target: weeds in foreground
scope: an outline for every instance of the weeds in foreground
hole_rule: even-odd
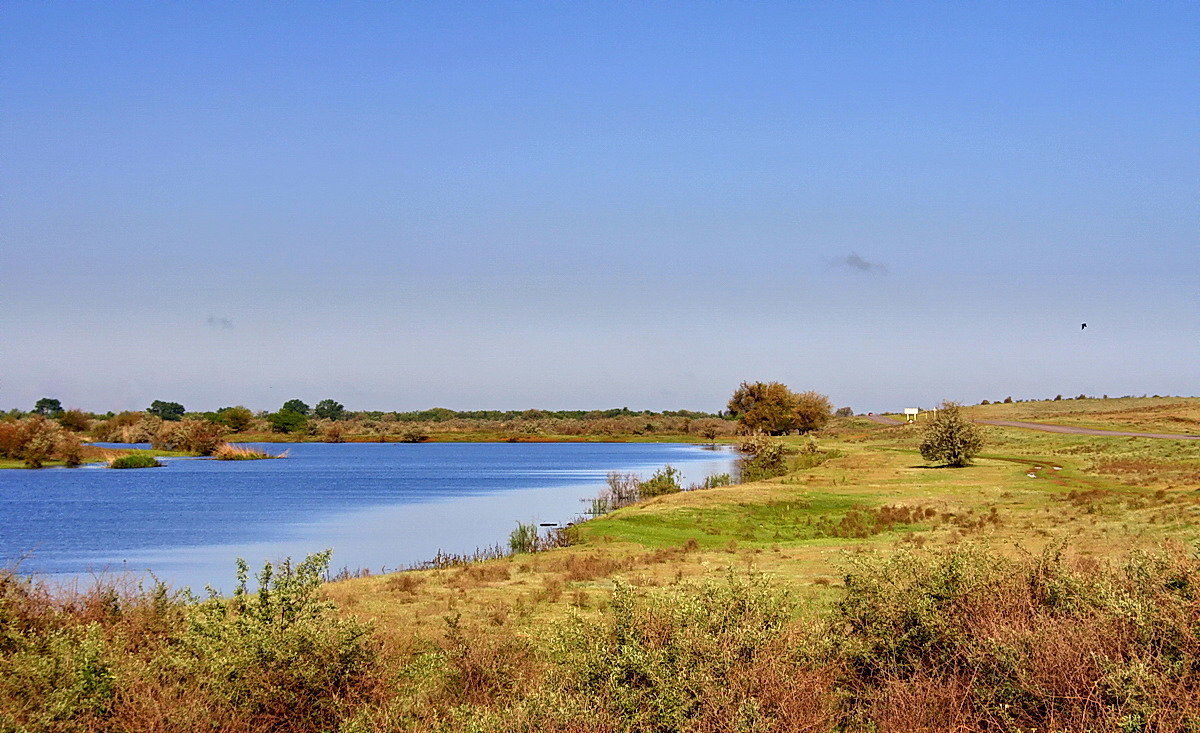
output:
[[[331,729],[369,701],[380,701],[378,647],[368,626],[338,617],[318,593],[329,554],[324,552],[296,565],[268,566],[257,576],[257,591],[247,589],[247,566],[239,562],[240,584],[231,598],[210,597],[202,600],[170,591],[160,584],[147,589],[104,580],[87,592],[52,594],[45,586],[10,573],[0,574],[0,730],[113,731],[253,730],[296,731]]]
[[[439,663],[420,682],[429,695],[363,711],[361,719],[378,728],[460,731],[709,731],[730,730],[860,732],[1034,730],[1195,731],[1200,706],[1200,559],[1180,554],[1135,554],[1119,565],[1068,561],[1059,549],[1013,562],[971,546],[941,553],[905,551],[888,556],[860,553],[847,562],[844,596],[823,620],[798,620],[787,592],[762,577],[731,575],[726,582],[648,591],[619,584],[602,616],[582,616],[535,641],[506,642],[454,627]]]
[[[504,617],[479,627],[450,614],[442,644],[385,662],[368,626],[337,617],[317,593],[327,556],[260,572],[257,593],[242,583],[231,598],[196,599],[172,594],[162,587],[130,593],[108,585],[70,597],[55,597],[36,584],[9,574],[0,577],[0,730],[378,730],[466,732],[785,731],[860,732],[1035,730],[1193,732],[1200,717],[1200,558],[1182,553],[1133,554],[1122,562],[1070,561],[1060,548],[1014,561],[969,545],[952,550],[854,554],[846,562],[843,595],[824,618],[800,618],[787,590],[761,575],[732,573],[723,581],[648,590],[619,583],[606,605],[559,582],[540,591],[588,611],[536,634],[512,634]],[[410,593],[418,579],[401,575],[396,590]],[[588,564],[575,577],[605,572]],[[466,583],[504,581],[489,575]]]

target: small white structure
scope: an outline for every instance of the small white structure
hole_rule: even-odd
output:
[[[919,408],[904,408],[904,415],[906,416],[907,422],[911,423],[916,421],[916,419],[920,411]]]

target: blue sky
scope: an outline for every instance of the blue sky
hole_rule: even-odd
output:
[[[1200,7],[1193,3],[29,3],[0,8],[0,407],[28,407],[43,394],[89,410],[134,409],[164,398],[201,410],[233,403],[271,409],[289,397],[338,399],[355,409],[628,407],[718,409],[740,380],[777,379],[861,410],[1053,394],[1194,394],[1200,370]]]

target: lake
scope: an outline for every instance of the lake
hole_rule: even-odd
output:
[[[253,567],[288,556],[297,558],[332,547],[334,568],[394,569],[429,560],[441,551],[460,555],[505,542],[518,521],[566,523],[582,514],[610,471],[650,473],[668,463],[682,470],[685,484],[732,471],[734,456],[728,449],[678,444],[622,443],[341,443],[253,444],[274,454],[288,449],[287,459],[234,462],[187,458],[163,459],[164,468],[115,470],[104,467],[0,471],[0,562],[61,581],[97,573],[151,573],[174,586],[231,588],[235,557],[245,558]]]

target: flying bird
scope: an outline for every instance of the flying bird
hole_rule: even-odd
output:
[[[1087,328],[1087,323],[1082,323],[1081,326],[1081,330],[1083,330]]]

